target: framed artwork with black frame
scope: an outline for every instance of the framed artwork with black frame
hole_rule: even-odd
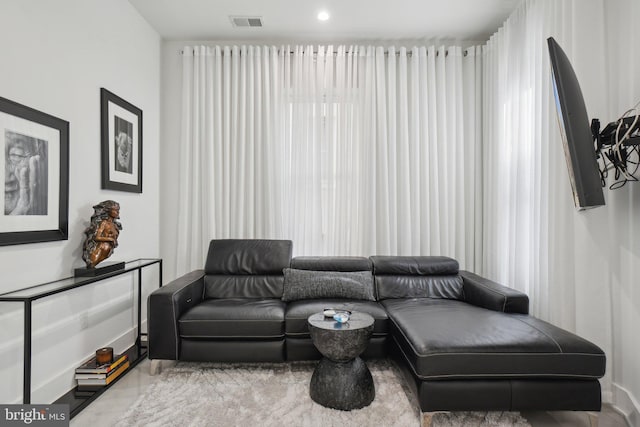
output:
[[[4,169],[4,198],[2,212],[0,216],[0,246],[63,240],[68,240],[69,142],[69,122],[7,99],[0,97],[0,143],[4,157],[0,162],[0,167]]]
[[[102,188],[127,192],[142,193],[142,167],[143,163],[142,142],[142,110],[107,90],[101,87],[101,150]]]

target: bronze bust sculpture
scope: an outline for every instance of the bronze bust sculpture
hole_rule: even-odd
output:
[[[83,248],[83,255],[82,257],[86,264],[87,268],[95,268],[95,266],[107,258],[112,255],[114,248],[118,246],[117,238],[122,227],[120,222],[116,221],[119,217],[120,206],[117,202],[110,200],[106,200],[94,206],[94,213],[91,218],[91,222],[88,228],[84,231],[86,238]]]

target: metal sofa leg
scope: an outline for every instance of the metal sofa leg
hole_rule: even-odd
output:
[[[152,376],[159,374],[160,374],[162,367],[162,363],[161,365],[162,360],[158,359],[154,359],[150,360],[150,369],[149,374]]]
[[[436,414],[443,413],[448,413],[448,411],[436,411],[434,412],[421,412],[421,427],[431,427],[433,418]]]
[[[598,412],[594,412],[588,411],[590,412],[587,412],[590,427],[598,427],[599,421],[599,414]]]

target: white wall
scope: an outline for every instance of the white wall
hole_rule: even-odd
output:
[[[126,0],[2,0],[0,11],[0,96],[66,120],[70,123],[69,216],[69,240],[53,242],[0,247],[0,293],[73,275],[73,268],[82,266],[81,251],[83,232],[93,211],[92,206],[101,200],[112,199],[121,203],[121,221],[123,225],[118,247],[110,260],[126,260],[159,256],[159,173],[160,55],[160,37]],[[73,381],[73,368],[97,348],[115,342],[117,352],[130,344],[135,313],[130,309],[135,280],[132,274],[39,301],[34,306],[34,402],[49,403],[71,388]],[[143,110],[143,194],[100,190],[100,90],[102,86]],[[21,371],[22,367],[22,311],[7,302],[0,305],[0,321],[3,327],[0,333],[0,402],[18,403],[22,393]],[[145,279],[145,287],[154,285],[155,272]]]
[[[176,202],[179,198],[179,181],[178,168],[180,160],[180,150],[182,99],[182,56],[180,52],[185,45],[195,45],[189,42],[177,41],[163,41],[162,46],[162,62],[161,85],[162,90],[161,123],[161,149],[160,167],[163,172],[160,178],[160,184],[163,191],[163,196],[160,201],[160,221],[164,231],[160,237],[160,249],[164,264],[164,271],[167,281],[176,278],[176,260],[178,209]]]

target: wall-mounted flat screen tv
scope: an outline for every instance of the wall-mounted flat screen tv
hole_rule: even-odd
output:
[[[551,37],[547,39],[552,71],[552,80],[559,125],[561,130],[563,146],[576,208],[580,210],[601,206],[605,204],[604,197],[593,138],[584,100],[577,77],[567,56],[555,40]]]

